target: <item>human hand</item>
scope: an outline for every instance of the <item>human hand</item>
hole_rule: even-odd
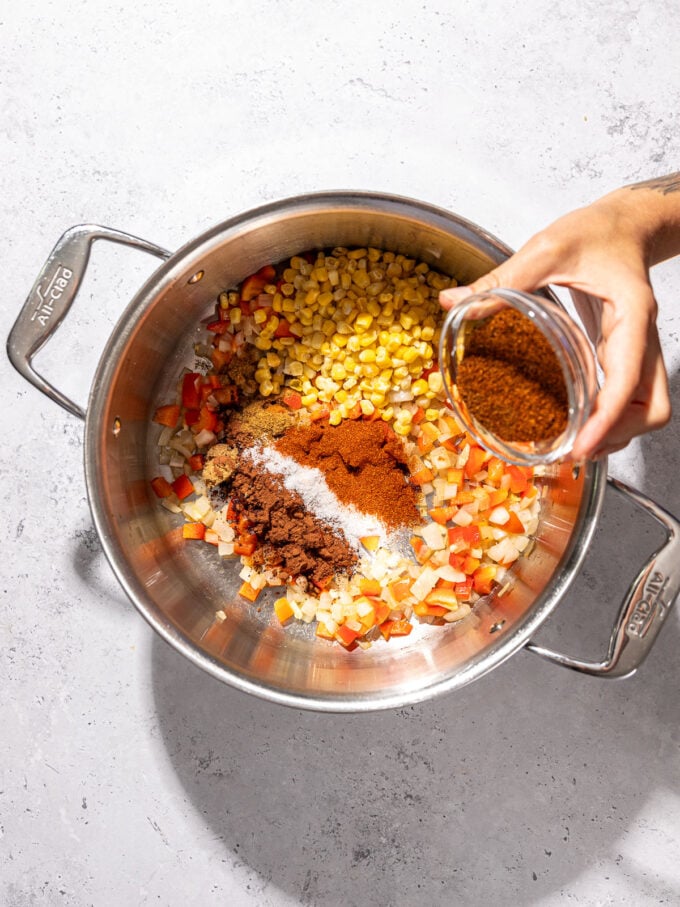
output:
[[[604,383],[596,398],[591,415],[577,437],[573,449],[573,460],[602,457],[626,446],[633,437],[661,427],[667,423],[671,413],[667,376],[656,325],[657,306],[649,278],[649,267],[653,259],[654,237],[658,234],[657,220],[632,202],[629,188],[614,192],[589,206],[567,214],[531,238],[519,251],[498,267],[468,286],[449,289],[440,294],[441,305],[448,308],[472,294],[502,287],[531,291],[550,284],[567,286],[586,295],[575,299],[578,312],[595,347],[604,373]]]

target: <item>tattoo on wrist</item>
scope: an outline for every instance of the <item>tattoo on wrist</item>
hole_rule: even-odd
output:
[[[656,190],[664,195],[676,192],[680,192],[680,171],[631,185],[627,187],[634,190],[642,188]]]

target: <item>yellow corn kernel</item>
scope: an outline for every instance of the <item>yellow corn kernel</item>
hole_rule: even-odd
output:
[[[348,339],[347,345],[347,349],[352,352],[358,352],[361,348],[361,343],[358,335],[352,334]]]
[[[368,313],[372,315],[375,318],[381,315],[381,307],[378,301],[374,299],[370,299],[367,304],[366,308]]]
[[[265,351],[272,349],[272,342],[268,337],[257,336],[254,341],[255,348]]]
[[[425,411],[425,420],[429,422],[436,421],[439,417],[439,409],[427,408]]]
[[[342,421],[342,416],[338,408],[334,408],[336,409],[331,410],[329,417],[329,424],[335,426],[339,425]]]
[[[259,384],[259,393],[264,397],[271,395],[274,389],[272,382],[270,380],[266,380]]]
[[[294,322],[289,324],[289,330],[291,334],[295,337],[299,338],[303,336],[304,332],[304,326],[298,322]]]
[[[375,248],[369,247],[367,251],[367,256],[369,261],[374,263],[379,261],[383,254],[381,250]]]
[[[403,329],[407,331],[410,330],[414,323],[413,317],[407,312],[402,312],[399,318],[399,322]]]
[[[396,383],[408,377],[408,368],[404,365],[400,365],[394,369],[393,374],[393,379]]]
[[[371,378],[375,378],[379,373],[379,368],[373,363],[367,363],[360,365],[361,373],[364,377]]]
[[[360,362],[365,363],[374,363],[376,360],[376,352],[372,349],[367,348],[363,349],[359,352],[359,358]]]
[[[332,303],[333,299],[333,293],[327,291],[320,294],[317,300],[317,304],[319,307],[323,307],[327,306]]]
[[[375,410],[375,406],[371,401],[363,398],[360,402],[360,407],[363,415],[367,416],[371,416]]]
[[[364,333],[371,327],[373,320],[373,315],[367,312],[365,312],[358,315],[355,320],[354,327],[355,331],[359,333]]]
[[[306,394],[301,397],[301,403],[304,408],[308,408],[314,404],[318,400],[318,395],[316,391]]]
[[[242,310],[238,307],[234,307],[229,312],[229,318],[232,325],[237,325],[241,323],[242,317]]]
[[[343,348],[347,345],[348,339],[346,335],[336,332],[331,336],[331,341],[336,347]]]
[[[281,358],[274,352],[268,352],[266,358],[267,365],[271,368],[278,368],[281,364]]]
[[[407,347],[404,351],[402,357],[407,364],[413,363],[419,356],[418,350],[413,347]]]
[[[271,373],[268,367],[258,368],[254,373],[254,379],[258,384],[271,379]]]
[[[346,368],[340,363],[337,362],[333,364],[330,372],[331,378],[336,381],[344,381],[347,376]]]
[[[339,403],[345,403],[348,398],[348,392],[344,388],[340,388],[334,395],[335,400]]]
[[[428,377],[428,382],[429,388],[433,394],[437,394],[443,390],[443,379],[441,374],[438,370],[430,373]]]
[[[272,302],[272,307],[273,311],[277,313],[281,313],[282,309],[283,297],[280,296],[280,294],[276,294]]]
[[[353,373],[356,370],[358,362],[354,358],[350,356],[346,356],[343,363],[346,372],[349,374]]]
[[[388,407],[382,410],[380,416],[381,414],[381,419],[388,422],[392,419],[394,414],[394,410],[392,406],[388,406]]]
[[[347,252],[347,258],[350,260],[357,260],[366,257],[368,251],[364,248],[359,248]]]
[[[398,422],[394,422],[393,428],[396,434],[402,436],[406,436],[410,433],[412,425]]]
[[[375,408],[382,408],[384,405],[386,400],[385,395],[374,391],[368,398]]]

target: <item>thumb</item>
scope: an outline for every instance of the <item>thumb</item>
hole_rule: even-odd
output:
[[[460,286],[440,291],[439,300],[444,309],[449,309],[473,294],[491,291],[503,287],[512,288],[517,290],[532,291],[546,283],[544,265],[533,255],[522,250],[467,286]]]

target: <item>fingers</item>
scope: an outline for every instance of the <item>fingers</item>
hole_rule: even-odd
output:
[[[442,291],[439,297],[440,303],[444,309],[449,309],[474,293],[488,292],[501,287],[510,287],[514,289],[526,291],[534,290],[548,282],[546,278],[553,268],[552,254],[548,255],[544,246],[536,236],[532,241],[496,268],[481,277],[469,285],[452,288]]]
[[[617,303],[618,311],[611,326],[606,313],[603,322],[603,339],[600,356],[605,375],[605,382],[596,399],[594,410],[575,442],[573,456],[575,460],[602,456],[624,447],[636,436],[661,427],[669,421],[671,411],[667,377],[658,335],[654,321],[655,304],[649,286],[637,287],[634,297]]]

